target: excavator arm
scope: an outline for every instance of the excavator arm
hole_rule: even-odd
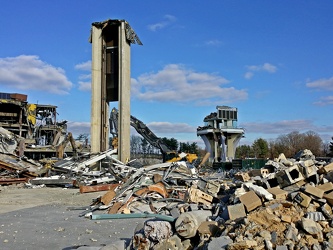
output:
[[[74,138],[73,137],[71,132],[68,132],[68,133],[63,141],[57,145],[56,146],[56,152],[57,158],[62,159],[63,159],[64,152],[67,144],[70,142],[73,150],[73,154],[74,158],[76,158],[78,157],[77,150]]]
[[[176,153],[172,150],[164,143],[162,139],[156,136],[142,121],[138,119],[133,116],[130,116],[130,125],[145,139],[153,146],[157,148],[161,151],[163,157],[163,161],[165,161],[170,158],[174,157]],[[113,108],[110,115],[110,132],[113,136],[114,137],[114,141],[118,134],[118,110],[115,108]]]
[[[185,158],[191,163],[192,163],[198,159],[197,154],[187,154],[183,153],[179,154],[175,151],[170,149],[163,141],[163,140],[155,135],[142,121],[138,119],[133,116],[130,116],[130,125],[144,138],[153,146],[160,150],[163,157],[163,162],[170,162],[179,161],[183,159],[185,154]],[[110,132],[113,136],[112,143],[117,142],[118,137],[118,116],[119,116],[117,108],[113,108],[110,115]]]

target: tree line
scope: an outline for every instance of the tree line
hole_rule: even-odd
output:
[[[235,158],[276,158],[279,154],[284,153],[286,157],[291,158],[298,152],[301,150],[308,149],[317,157],[333,157],[333,136],[331,142],[325,144],[317,133],[313,131],[309,131],[302,133],[294,131],[287,134],[280,135],[276,139],[268,141],[262,138],[259,138],[254,141],[252,145],[242,145],[237,147],[236,150]],[[130,140],[130,144],[131,156],[144,155],[144,156],[153,155],[161,155],[160,149],[153,146],[145,139],[141,136],[137,135],[131,135]],[[167,145],[170,150],[194,154],[201,156],[205,154],[204,150],[199,147],[196,142],[188,143],[190,142],[178,142],[178,140],[174,138],[167,138],[165,137],[161,139],[165,145]],[[86,134],[81,134],[75,139],[82,141],[87,141],[89,136]],[[110,139],[110,147],[111,145],[111,137]]]
[[[242,145],[236,148],[236,153],[235,158],[276,158],[279,154],[284,153],[285,156],[289,158],[293,157],[295,154],[301,150],[308,149],[317,157],[333,157],[333,142],[326,144],[325,144],[317,133],[313,131],[308,131],[304,133],[301,133],[297,131],[294,131],[287,134],[282,135],[278,136],[275,140],[268,141],[262,138],[255,140],[252,145]]]

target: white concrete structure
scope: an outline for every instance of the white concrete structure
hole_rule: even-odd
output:
[[[197,135],[202,138],[206,146],[206,150],[210,155],[209,162],[224,162],[234,160],[236,148],[244,134],[244,128],[237,128],[237,108],[234,108],[226,106],[217,106],[217,112],[212,113],[204,118],[205,126],[197,128]]]

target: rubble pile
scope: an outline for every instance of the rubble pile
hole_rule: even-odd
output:
[[[289,160],[282,154],[276,159],[270,160],[260,169],[217,171],[196,168],[188,162],[180,161],[156,164],[143,167],[131,161],[126,164],[117,160],[115,149],[80,160],[69,158],[52,162],[36,163],[23,158],[18,158],[11,154],[0,154],[1,177],[7,175],[5,184],[15,183],[12,179],[28,182],[28,185],[58,185],[78,187],[81,193],[100,191],[105,191],[104,195],[98,197],[78,215],[93,220],[102,220],[148,218],[134,229],[132,239],[127,249],[206,249],[210,250],[221,249],[273,249],[333,249],[333,162],[320,161],[308,150],[301,151]]]
[[[287,159],[282,153],[277,159],[268,161],[263,168],[237,172],[197,173],[196,169],[184,162],[166,163],[135,169],[120,164],[113,172],[118,172],[118,183],[96,200],[90,211],[85,211],[84,215],[92,219],[149,218],[135,229],[129,249],[234,249],[333,249],[333,164],[322,161],[317,161],[311,151],[305,150],[299,153],[292,159]],[[123,167],[127,169],[126,176],[121,176]]]

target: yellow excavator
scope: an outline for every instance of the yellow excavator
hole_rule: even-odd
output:
[[[133,116],[130,116],[130,125],[153,146],[160,149],[161,153],[163,157],[163,162],[174,162],[178,161],[185,160],[192,164],[199,158],[196,154],[186,153],[180,153],[174,150],[172,150],[166,145],[162,139],[158,137],[141,121]],[[113,108],[110,114],[110,121],[109,119],[110,127],[110,132],[113,136],[112,144],[117,145],[118,135],[118,110],[115,108]]]

